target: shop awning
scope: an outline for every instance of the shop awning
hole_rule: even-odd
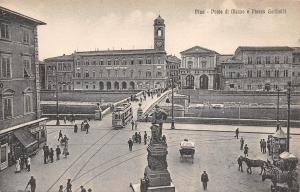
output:
[[[37,143],[37,141],[28,130],[22,129],[20,129],[16,131],[15,130],[14,134],[19,141],[20,141],[25,148],[27,148],[36,143]]]

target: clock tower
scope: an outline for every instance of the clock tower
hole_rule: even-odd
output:
[[[161,51],[165,51],[165,28],[164,19],[162,19],[160,15],[154,20],[154,49],[157,50]]]

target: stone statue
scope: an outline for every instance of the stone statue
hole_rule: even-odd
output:
[[[160,109],[158,105],[155,106],[155,110],[152,114],[152,124],[151,131],[153,128],[155,132],[157,128],[156,128],[158,124],[159,133],[158,134],[158,139],[161,140],[162,136],[162,127],[163,123],[167,118],[167,113],[164,111]]]

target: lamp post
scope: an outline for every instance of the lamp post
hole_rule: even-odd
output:
[[[171,129],[175,129],[174,122],[174,77],[172,74],[171,78],[172,76],[172,103],[171,107],[172,105],[171,112],[172,119],[171,122]]]
[[[287,120],[287,152],[289,152],[290,140],[290,108],[291,92],[291,81],[288,81],[287,92],[287,101],[288,107],[287,111],[288,109],[287,113],[288,111],[287,117],[288,115]]]
[[[59,118],[59,112],[58,97],[58,71],[56,67],[56,74],[55,72],[56,80],[56,125],[60,125]]]
[[[279,119],[279,96],[280,90],[281,89],[277,88],[277,126],[276,130],[277,132],[280,126]]]

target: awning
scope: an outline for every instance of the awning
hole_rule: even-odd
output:
[[[15,130],[14,134],[19,141],[20,141],[25,148],[27,148],[36,143],[37,143],[37,141],[28,130],[22,129],[20,129],[16,131]]]
[[[277,132],[276,130],[276,133],[273,134],[273,137],[281,139],[287,138],[287,136],[280,127]]]

